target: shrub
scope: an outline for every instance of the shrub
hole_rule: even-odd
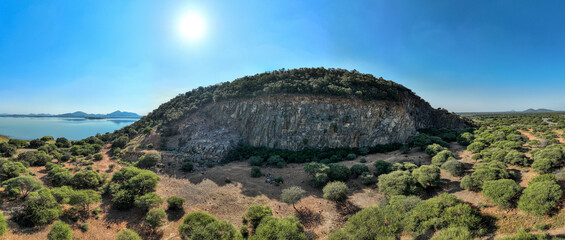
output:
[[[123,210],[133,207],[134,203],[135,196],[133,192],[126,190],[122,189],[116,191],[112,193],[112,200],[113,205],[116,209]]]
[[[232,224],[226,221],[215,221],[208,224],[204,227],[199,227],[194,230],[191,234],[191,239],[228,239],[241,240],[243,239],[240,232],[238,232]]]
[[[103,159],[104,155],[100,153],[95,153],[93,157],[95,161],[101,161]]]
[[[327,173],[328,178],[329,176],[330,181],[345,181],[349,179],[350,174],[350,170],[344,165],[336,163],[333,163],[328,165],[329,169]]]
[[[323,185],[329,182],[329,178],[326,173],[317,173],[311,183],[312,186],[314,187],[318,187]]]
[[[557,175],[551,174],[543,174],[535,177],[531,180],[530,181],[528,184],[532,184],[537,182],[550,181],[557,183],[558,182],[556,176]]]
[[[374,163],[375,168],[375,176],[377,176],[377,177],[383,174],[387,174],[391,172],[392,170],[392,164],[388,162],[381,160],[379,160]]]
[[[465,189],[472,190],[481,189],[484,182],[486,181],[502,179],[508,178],[512,177],[506,168],[506,164],[496,161],[491,162],[475,164],[475,171],[470,176],[466,176],[462,179],[461,183],[461,187]]]
[[[20,176],[18,177],[12,178],[8,180],[3,182],[4,191],[10,196],[14,197],[18,196],[21,198],[25,198],[28,194],[32,192],[41,189],[43,186],[43,182],[36,180],[30,176]]]
[[[448,150],[443,150],[438,153],[433,157],[432,158],[432,164],[439,167],[440,166],[446,162],[451,159],[455,159],[455,158],[452,152]]]
[[[161,156],[159,153],[155,152],[148,152],[141,156],[136,164],[136,166],[138,166],[142,168],[150,168],[157,165],[161,160]]]
[[[378,177],[378,185],[379,191],[387,196],[398,195],[408,195],[416,193],[417,189],[416,181],[412,175],[407,171],[396,171],[388,174],[385,174]]]
[[[47,236],[49,240],[72,240],[73,236],[71,228],[65,223],[60,221],[54,223],[50,231]]]
[[[542,215],[550,212],[553,208],[557,206],[558,201],[562,195],[562,191],[559,185],[552,181],[542,181],[540,182],[535,182],[531,184],[524,190],[522,195],[519,200],[518,204],[518,208],[521,210],[538,215]]]
[[[295,210],[298,211],[295,206],[295,204],[299,202],[304,196],[306,192],[301,187],[295,186],[293,186],[282,190],[281,197],[280,197],[281,202],[288,203],[286,204],[292,205]]]
[[[262,165],[264,160],[263,159],[262,157],[257,156],[253,156],[251,157],[246,161],[252,166],[260,166]]]
[[[435,187],[439,185],[440,181],[440,171],[439,167],[431,165],[424,165],[419,168],[414,170],[412,174],[416,181],[424,188],[431,187]]]
[[[112,141],[112,148],[117,148],[122,149],[126,146],[129,141],[129,139],[128,137],[124,135],[125,136],[121,136],[116,139]]]
[[[510,207],[512,204],[512,202],[520,192],[521,188],[514,180],[508,179],[498,179],[500,180],[489,181],[485,181],[483,185],[483,194],[490,200],[494,203],[502,207]]]
[[[115,239],[116,240],[141,240],[140,236],[134,231],[129,229],[122,229],[117,235]]]
[[[248,238],[251,240],[274,239],[302,240],[306,240],[307,238],[303,231],[303,227],[301,223],[293,216],[291,215],[280,219],[269,216],[262,220],[255,232],[255,234]]]
[[[144,195],[135,197],[135,201],[134,202],[136,207],[140,208],[146,211],[152,208],[158,208],[163,202],[162,198],[157,194],[152,192]]]
[[[46,142],[40,139],[34,139],[29,142],[29,147],[32,148],[36,149],[40,147],[45,145],[46,143]]]
[[[369,171],[368,167],[364,164],[355,164],[350,168],[351,176],[355,178],[356,178],[366,172],[370,172]]]
[[[172,196],[167,199],[168,207],[169,210],[181,210],[183,209],[183,205],[186,200],[184,198],[177,196]]]
[[[73,186],[79,189],[94,189],[98,187],[102,184],[102,178],[97,172],[92,170],[87,170],[89,171],[82,171],[77,173],[73,176],[72,181]]]
[[[430,239],[432,240],[473,240],[472,234],[469,231],[466,227],[450,227],[441,230],[437,232],[435,236]]]
[[[447,150],[447,148],[440,146],[442,145],[436,144],[430,144],[432,145],[428,145],[425,150],[425,153],[431,156],[435,156],[437,154],[442,151]]]
[[[473,153],[478,153],[484,149],[485,149],[486,145],[484,143],[480,142],[474,142],[467,146],[467,150]]]
[[[534,234],[526,232],[523,228],[520,228],[516,234],[512,236],[509,236],[498,239],[501,240],[549,240],[549,239],[546,235],[542,234]],[[554,240],[558,240],[562,238],[560,238],[551,238]]]
[[[262,174],[260,169],[261,168],[257,166],[253,166],[251,169],[250,176],[254,178],[257,178],[262,176]]]
[[[259,205],[251,205],[246,212],[242,217],[244,224],[249,224],[252,228],[253,229],[257,228],[257,227],[263,218],[270,216],[272,216],[272,211],[269,206]]]
[[[89,224],[87,223],[80,223],[82,224],[78,224],[80,225],[78,226],[81,231],[86,232],[89,230]]]
[[[27,169],[22,163],[18,162],[7,161],[2,164],[2,162],[0,162],[0,174],[5,176],[1,178],[0,179],[8,179],[18,177],[22,174],[28,173]]]
[[[278,168],[282,168],[283,167],[285,162],[283,158],[278,155],[272,155],[274,156],[270,156],[267,160],[267,164],[277,166]]]
[[[2,236],[6,233],[8,229],[7,222],[3,214],[3,213],[0,212],[0,236]]]
[[[361,182],[365,185],[368,185],[373,184],[377,182],[377,177],[372,173],[368,172],[364,172],[360,177]]]
[[[389,226],[396,224],[390,221],[385,215],[384,211],[379,206],[372,206],[364,209],[355,214],[348,219],[341,230],[333,231],[327,239],[398,239],[397,238],[396,230]]]
[[[444,169],[454,176],[461,176],[464,174],[465,170],[464,164],[454,159],[450,160],[441,165],[441,168]]]
[[[101,201],[101,196],[96,191],[89,189],[87,190],[77,190],[73,191],[71,195],[68,203],[75,206],[79,207],[82,210],[87,210],[88,212],[90,204],[93,204]]]
[[[182,239],[191,239],[193,233],[199,228],[205,228],[208,224],[219,221],[216,218],[209,214],[199,211],[195,211],[185,216],[182,223],[179,225],[178,230],[180,235]]]
[[[349,190],[346,184],[342,182],[337,181],[335,182],[331,182],[326,185],[323,189],[323,197],[328,200],[336,202],[341,202],[345,201],[348,197],[348,194]]]
[[[49,223],[54,220],[58,218],[63,213],[60,206],[52,195],[49,189],[45,188],[40,189],[40,190],[30,193],[27,199],[24,203],[24,212],[25,218],[32,222],[33,224],[37,225],[41,225]]]
[[[357,155],[353,153],[349,153],[349,155],[348,153],[345,159],[348,160],[353,160],[358,157],[357,156]]]
[[[468,132],[464,132],[457,138],[457,142],[462,145],[465,146],[469,145],[473,140],[473,136],[472,134]]]
[[[556,160],[555,160],[548,158],[540,158],[542,159],[537,159],[533,162],[532,167],[534,169],[541,174],[548,173],[550,172],[552,168],[556,166],[557,163]]]
[[[154,228],[158,227],[162,225],[166,217],[166,213],[161,209],[151,209],[147,214],[145,220]]]
[[[189,172],[193,170],[194,168],[193,163],[188,160],[184,160],[181,166],[181,170],[185,172]]]
[[[11,157],[17,153],[17,147],[14,145],[8,143],[2,142],[4,143],[0,143],[0,156],[7,157]]]

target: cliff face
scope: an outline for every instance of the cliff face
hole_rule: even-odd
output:
[[[429,104],[414,95],[402,96],[401,101],[369,101],[323,96],[278,94],[271,96],[264,96],[246,99],[229,100],[208,104],[171,127],[180,133],[166,140],[168,147],[185,153],[198,162],[218,162],[239,143],[257,146],[295,150],[299,150],[306,147],[320,148],[329,147],[359,147],[398,142],[404,142],[422,128],[439,128],[443,127],[460,129],[466,127],[464,121],[458,117],[443,111],[431,108]]]

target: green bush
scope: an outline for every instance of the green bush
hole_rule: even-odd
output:
[[[442,145],[436,144],[430,144],[432,145],[428,145],[425,150],[425,153],[431,156],[435,156],[437,154],[442,151],[447,150],[447,148],[440,146]]]
[[[269,206],[259,205],[251,205],[246,212],[242,217],[244,225],[245,224],[246,224],[250,225],[252,229],[258,228],[257,227],[263,218],[270,216],[272,216],[272,211]]]
[[[490,200],[496,204],[502,207],[510,207],[513,201],[520,192],[522,190],[520,186],[513,180],[509,179],[501,179],[497,180],[489,181],[484,181],[482,193]]]
[[[140,208],[146,211],[152,208],[157,208],[161,206],[163,202],[162,198],[157,194],[153,192],[151,192],[144,195],[135,197],[134,203],[136,207]]]
[[[543,175],[539,175],[530,180],[529,185],[537,182],[550,181],[557,183],[558,182],[556,176],[557,175],[551,174],[541,174]]]
[[[7,157],[11,157],[17,153],[17,147],[14,145],[4,142],[2,143],[0,143],[0,156]]]
[[[380,192],[387,196],[398,195],[406,195],[415,194],[417,191],[417,183],[413,176],[411,175],[409,171],[395,171],[388,174],[385,174],[378,177],[378,188]]]
[[[160,154],[157,152],[148,152],[141,156],[136,164],[136,166],[143,168],[150,168],[156,166],[161,160],[161,154]]]
[[[523,228],[520,228],[517,233],[513,236],[509,236],[498,239],[499,240],[549,240],[549,239],[546,235],[542,234],[534,234],[526,232]],[[558,240],[561,238],[551,238],[554,240]]]
[[[432,158],[432,164],[439,167],[440,166],[449,160],[451,160],[455,159],[455,158],[452,152],[448,150],[443,150],[438,153],[433,157]]]
[[[351,172],[350,171],[345,165],[336,163],[331,163],[333,164],[328,164],[329,169],[327,173],[328,178],[329,176],[330,181],[347,181],[349,178]]]
[[[315,187],[319,187],[325,185],[328,181],[329,183],[329,178],[326,173],[317,173],[311,183],[312,186]]]
[[[217,234],[222,235],[219,230],[225,230],[225,226],[219,229],[217,225],[220,222],[213,216],[203,212],[197,211],[186,215],[181,223],[178,228],[179,233],[182,239],[210,239],[210,234],[216,235]],[[212,227],[207,227],[211,224],[213,224]],[[234,227],[233,231],[237,232]],[[232,232],[229,230],[228,234]],[[237,234],[236,232],[232,234]],[[215,230],[216,232],[212,232]]]
[[[375,168],[375,176],[377,176],[377,177],[383,174],[387,174],[391,172],[392,170],[392,164],[388,162],[381,160],[379,160],[374,163]]]
[[[467,150],[473,153],[478,153],[487,147],[486,146],[484,143],[480,142],[474,142],[467,146]]]
[[[299,202],[304,196],[306,192],[301,187],[295,186],[293,186],[282,190],[282,192],[280,198],[281,202],[288,203],[286,204],[292,205],[295,210],[298,211],[295,206],[295,204]]]
[[[260,167],[256,166],[253,166],[251,169],[250,176],[253,178],[257,178],[262,176],[262,175]]]
[[[285,162],[283,158],[278,155],[272,155],[274,156],[270,156],[267,160],[267,164],[275,166],[279,168],[281,168],[283,167]]]
[[[84,171],[78,172],[74,175],[72,179],[72,183],[75,188],[84,189],[95,189],[101,185],[103,180],[102,179],[102,178],[97,172],[92,170],[87,170],[89,171]]]
[[[8,229],[7,222],[3,214],[3,213],[0,212],[0,236],[2,236],[6,233]]]
[[[158,227],[163,225],[164,222],[166,217],[166,213],[161,209],[151,209],[147,214],[145,220],[154,228]]]
[[[474,138],[472,134],[468,132],[465,132],[461,134],[460,135],[457,139],[457,142],[462,145],[464,146],[468,146],[473,140]]]
[[[441,168],[444,169],[452,175],[458,177],[463,175],[465,171],[465,167],[464,164],[454,159],[450,160],[441,165]]]
[[[377,178],[373,173],[367,172],[365,172],[359,177],[361,181],[364,185],[368,185],[373,184],[377,182]]]
[[[194,168],[194,167],[193,163],[189,160],[184,160],[181,166],[181,170],[185,172],[189,172],[193,170]]]
[[[437,232],[435,236],[430,239],[432,240],[473,240],[472,234],[469,231],[466,227],[450,227],[441,230]]]
[[[2,175],[2,177],[0,177],[0,179],[8,179],[18,177],[23,174],[25,174],[28,172],[26,167],[20,162],[5,161],[5,162],[0,161],[0,175]]]
[[[466,176],[462,179],[461,183],[461,187],[465,189],[472,190],[476,190],[481,189],[484,182],[487,181],[502,179],[506,179],[511,177],[511,173],[507,171],[506,164],[496,161],[491,162],[475,164],[475,171],[470,176]]]
[[[230,223],[226,221],[215,221],[208,224],[204,227],[200,227],[195,229],[191,234],[191,239],[213,240],[216,239],[224,239],[243,240],[241,233],[237,231],[235,227]]]
[[[100,153],[95,153],[93,157],[95,161],[101,161],[103,159],[104,155]]]
[[[345,159],[348,160],[353,160],[358,157],[357,156],[355,153],[351,153],[347,154],[347,155]]]
[[[122,149],[126,146],[129,141],[129,139],[128,137],[124,135],[125,136],[121,136],[116,139],[112,141],[112,148],[117,148]]]
[[[346,184],[342,182],[337,181],[335,182],[331,182],[326,185],[323,189],[323,197],[328,200],[336,202],[342,202],[346,200],[347,200],[349,190]]]
[[[60,221],[54,223],[50,231],[47,236],[49,240],[72,240],[73,236],[71,228],[65,223]]]
[[[364,164],[355,164],[350,168],[351,176],[354,178],[356,178],[366,172],[370,172],[369,171],[368,167]]]
[[[398,231],[390,226],[397,225],[389,219],[381,208],[377,206],[371,206],[360,211],[349,218],[347,220],[342,229],[330,233],[328,239],[396,239],[398,238],[396,231]]]
[[[439,167],[431,165],[424,165],[414,170],[412,174],[415,179],[423,188],[434,187],[438,186],[440,182],[440,171]]]
[[[58,218],[63,213],[60,206],[52,195],[48,188],[43,188],[39,190],[31,193],[30,193],[27,199],[24,203],[24,217],[36,225],[42,225],[47,224]]]
[[[167,199],[168,207],[169,210],[174,210],[174,211],[183,209],[183,205],[186,200],[184,198],[177,196],[172,196]]]
[[[261,166],[263,163],[264,159],[262,157],[256,156],[252,156],[246,161],[252,166]]]
[[[303,225],[293,216],[291,215],[281,219],[268,216],[264,218],[256,229],[255,234],[248,238],[251,240],[274,239],[297,240],[306,240],[307,238],[303,231]]]
[[[129,229],[122,229],[117,235],[115,239],[116,240],[141,240],[140,236],[134,231]]]
[[[562,190],[558,184],[552,181],[542,181],[540,182],[535,182],[531,184],[524,190],[522,195],[519,200],[518,204],[518,208],[521,210],[538,215],[542,215],[548,213],[557,206],[557,201],[561,198],[562,194]]]
[[[557,165],[557,161],[553,159],[547,158],[540,158],[542,159],[537,159],[533,162],[532,167],[534,169],[541,174],[547,173],[551,172],[551,169]]]
[[[20,176],[18,177],[12,178],[8,180],[3,182],[4,192],[9,196],[14,197],[25,198],[28,194],[32,192],[41,189],[43,186],[43,182],[36,180],[30,176]]]

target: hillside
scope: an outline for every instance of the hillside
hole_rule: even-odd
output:
[[[303,68],[302,69],[274,71],[240,78],[233,81],[207,87],[201,87],[176,97],[161,106],[131,126],[121,131],[130,135],[140,133],[136,140],[142,145],[152,145],[163,149],[183,152],[196,161],[204,163],[218,162],[239,144],[296,151],[308,148],[354,148],[374,146],[379,144],[404,143],[420,129],[431,128],[442,128],[463,129],[467,124],[460,118],[444,110],[434,109],[426,102],[402,85],[366,74],[341,69]]]

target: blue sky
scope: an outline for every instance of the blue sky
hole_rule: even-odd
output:
[[[33,1],[5,0],[0,3],[0,113],[60,113],[80,110],[93,113],[107,113],[118,109],[146,114],[174,96],[194,88],[232,80],[239,77],[282,68],[317,67],[321,66],[354,69],[403,84],[436,107],[443,107],[451,111],[488,111],[523,110],[529,108],[547,108],[565,110],[565,99],[562,94],[565,89],[565,33],[563,29],[565,1],[457,1],[447,0],[427,1],[405,0],[383,1],[185,1]],[[188,12],[197,12],[206,20],[206,29],[203,37],[195,41],[182,40],[176,27],[179,17]]]

